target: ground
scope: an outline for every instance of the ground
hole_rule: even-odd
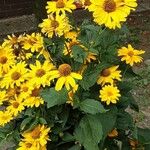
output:
[[[138,126],[145,128],[145,127],[150,128],[150,74],[150,30],[150,11],[148,10],[146,11],[145,11],[134,14],[129,18],[128,23],[131,33],[130,37],[132,42],[135,44],[137,49],[141,49],[146,51],[145,55],[144,56],[144,61],[141,65],[137,66],[136,66],[132,69],[141,76],[142,76],[143,79],[139,80],[134,79],[134,85],[135,83],[136,87],[133,92],[133,94],[140,107],[140,112],[137,114],[136,114],[132,112],[137,122]]]

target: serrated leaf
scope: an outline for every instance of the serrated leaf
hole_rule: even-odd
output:
[[[74,135],[76,140],[85,147],[86,150],[99,150],[98,145],[98,144],[102,138],[103,133],[101,123],[96,117],[91,115],[88,115],[84,117],[83,116],[82,120],[81,120],[79,125],[76,129]]]
[[[57,91],[53,88],[48,88],[50,89],[44,89],[41,93],[41,97],[45,100],[43,101],[47,102],[47,108],[48,108],[52,107],[56,105],[60,105],[66,102],[68,95],[66,89],[62,89],[61,91]]]
[[[77,62],[83,63],[86,57],[87,57],[87,53],[86,52],[81,46],[75,45],[73,46],[72,47],[72,51],[74,60]]]
[[[79,106],[81,110],[85,112],[86,113],[92,114],[101,113],[105,113],[106,111],[101,103],[93,99],[87,99],[83,101],[82,101]]]

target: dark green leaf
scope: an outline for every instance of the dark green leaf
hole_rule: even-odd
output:
[[[76,129],[74,135],[77,141],[84,146],[86,150],[99,150],[98,145],[98,144],[102,138],[103,133],[102,130],[101,122],[96,117],[91,115],[88,115],[84,117],[83,116],[82,120],[81,120],[79,125]]]
[[[52,107],[56,105],[60,105],[66,102],[68,95],[66,90],[64,89],[60,90],[62,91],[57,91],[53,88],[49,88],[51,89],[44,89],[41,93],[41,97],[45,100],[43,101],[47,102],[47,106],[48,108]]]
[[[80,106],[80,109],[86,113],[92,114],[101,113],[105,113],[106,111],[101,103],[93,99],[87,99],[83,101],[82,101],[79,106]]]

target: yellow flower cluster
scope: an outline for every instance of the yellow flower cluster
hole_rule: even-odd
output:
[[[29,131],[27,131],[22,134],[23,138],[20,142],[19,144],[19,148],[16,149],[18,150],[46,150],[46,145],[48,140],[50,140],[48,134],[50,132],[50,128],[48,128],[44,125],[37,125],[33,130]]]
[[[75,79],[81,80],[82,76],[79,74],[71,71],[71,66],[68,64],[61,64],[58,69],[52,64],[51,58],[48,52],[44,48],[44,43],[43,38],[40,33],[32,33],[31,35],[25,34],[17,37],[16,35],[8,36],[8,39],[5,39],[3,43],[0,47],[0,105],[4,109],[0,111],[0,120],[1,118],[0,126],[3,126],[14,118],[20,113],[28,107],[38,107],[42,104],[44,104],[44,100],[41,98],[40,93],[42,89],[46,86],[50,86],[54,79],[58,78],[55,88],[58,91],[62,89],[63,85],[70,91],[77,86]],[[38,61],[40,56],[42,56],[43,62]]]
[[[93,13],[94,20],[97,24],[102,25],[104,24],[107,27],[111,29],[115,29],[116,27],[120,28],[121,27],[121,23],[126,21],[127,17],[133,9],[134,11],[137,6],[137,0],[81,0],[82,4],[91,12]]]
[[[66,12],[72,13],[72,10],[76,9],[76,7],[74,3],[74,0],[56,0],[58,1],[53,1],[47,2],[47,6],[46,6],[48,18],[43,20],[43,22],[39,24],[40,29],[41,27],[41,32],[48,36],[48,37],[52,38],[54,36],[59,36],[59,37],[66,33],[70,31],[72,27],[71,26],[69,23],[69,20],[67,16],[66,17]]]

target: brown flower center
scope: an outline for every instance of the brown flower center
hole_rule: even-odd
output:
[[[66,76],[70,75],[71,71],[71,66],[68,64],[63,64],[59,66],[58,70],[61,76]]]
[[[63,0],[58,0],[56,3],[56,7],[59,8],[64,8],[65,6],[65,2],[64,4]]]
[[[104,10],[109,13],[114,12],[116,9],[116,2],[115,4],[114,0],[105,0],[104,5]]]
[[[105,77],[108,77],[111,73],[109,69],[104,69],[103,71],[102,69],[101,75]]]
[[[0,62],[1,64],[5,64],[7,61],[8,60],[6,56],[2,56],[1,58],[0,56]]]
[[[28,91],[28,87],[26,86],[25,85],[22,89],[23,92],[27,92]]]
[[[56,29],[59,25],[58,21],[54,20],[52,20],[51,23],[51,27],[55,28]]]
[[[41,69],[38,69],[36,72],[36,76],[39,77],[41,77],[46,74],[45,70]]]
[[[35,139],[39,138],[41,133],[40,128],[40,126],[39,126],[35,128],[31,133],[32,138]]]
[[[40,90],[40,88],[36,88],[32,90],[32,92],[31,96],[35,97],[39,96]]]
[[[31,148],[32,144],[30,143],[26,143],[26,147],[29,148]]]
[[[18,102],[13,102],[12,106],[15,108],[18,108],[19,104]]]
[[[17,72],[13,72],[11,76],[12,79],[14,80],[18,80],[21,76],[21,74],[20,73],[16,71]]]
[[[90,0],[85,0],[84,5],[86,6],[90,6],[91,4]]]
[[[130,57],[134,56],[134,52],[133,51],[129,51],[128,54]]]

